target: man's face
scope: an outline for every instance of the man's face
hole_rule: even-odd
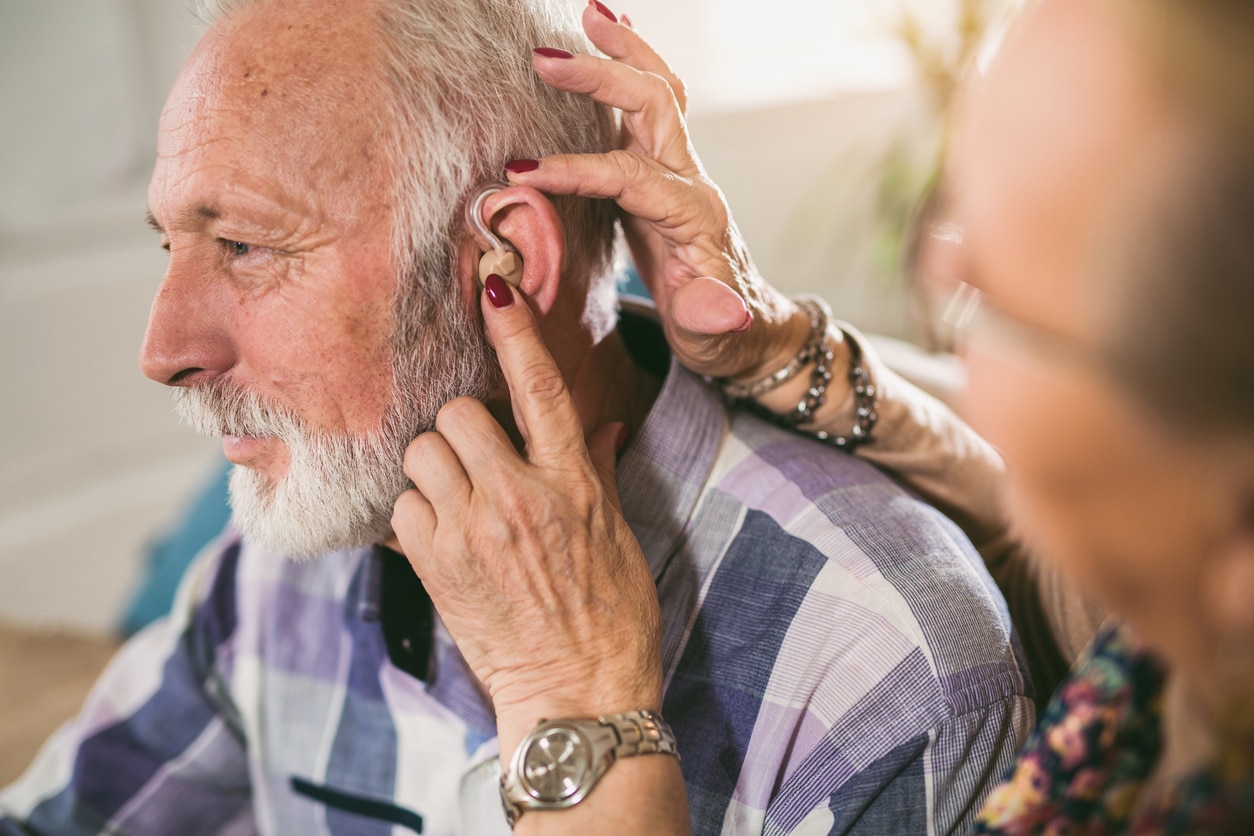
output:
[[[392,339],[398,271],[392,257],[392,191],[374,117],[383,110],[368,14],[329,10],[330,4],[267,4],[216,26],[205,36],[176,83],[161,119],[157,161],[149,191],[150,210],[170,254],[168,270],[153,305],[140,363],[146,376],[175,387],[179,410],[202,431],[223,435],[225,456],[237,465],[232,480],[232,504],[244,532],[277,550],[303,556],[384,537],[392,502],[406,484],[400,465],[404,446],[434,415],[456,381],[440,380],[439,350],[448,334],[425,334],[420,359],[395,353]]]
[[[1103,5],[1077,0],[1049,0],[1039,9],[966,104],[955,147],[950,215],[964,230],[959,276],[984,292],[986,302],[1016,326],[973,333],[965,350],[970,382],[964,410],[973,424],[1003,452],[1010,473],[1012,513],[1040,552],[1143,627],[1149,626],[1160,646],[1180,650],[1188,630],[1175,629],[1193,616],[1180,610],[1181,590],[1196,585],[1211,498],[1203,462],[1156,424],[1101,366],[1099,347],[1113,317],[1117,271],[1100,271],[1111,237],[1142,221],[1132,196],[1144,193],[1174,124],[1141,56],[1134,52]]]

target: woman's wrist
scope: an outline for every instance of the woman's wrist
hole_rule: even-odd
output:
[[[786,426],[809,432],[840,447],[853,447],[867,440],[875,419],[874,404],[875,390],[859,347],[846,338],[846,331],[830,322],[828,307],[820,299],[804,297],[788,303],[794,308],[791,316],[774,328],[781,350],[763,353],[772,358],[747,372],[719,382],[729,400],[749,404]]]
[[[830,367],[832,371],[823,402],[815,408],[806,429],[816,428],[831,431],[852,419],[851,395],[853,390],[843,370],[848,369],[852,358],[850,346],[838,328],[828,327],[827,346],[831,353]],[[811,374],[817,361],[811,360],[793,379],[758,398],[757,403],[761,408],[783,419],[793,413],[811,388]]]
[[[515,828],[516,836],[622,836],[626,834],[647,834],[651,836],[687,836],[691,831],[684,781],[677,758],[667,756],[648,755],[618,760],[582,802],[568,809],[548,811],[529,811],[520,818]]]
[[[630,682],[601,685],[593,688],[576,687],[575,683],[589,682],[589,678],[564,678],[550,688],[536,692],[524,700],[494,699],[500,755],[503,761],[508,761],[524,737],[543,721],[557,719],[593,718],[634,710],[648,710],[661,713],[662,693],[659,674],[656,682],[651,681],[654,677],[643,675]]]
[[[760,402],[764,396],[797,379],[799,375],[814,366],[815,361],[825,350],[825,331],[828,318],[827,306],[818,298],[804,297],[790,302],[796,310],[779,328],[786,336],[783,360],[772,359],[764,372],[756,369],[751,374],[719,379],[724,395],[731,400]],[[805,326],[800,347],[793,348],[798,330],[796,312],[803,314]]]
[[[750,361],[747,367],[727,380],[739,384],[747,384],[772,374],[784,367],[806,346],[811,334],[811,317],[807,310],[790,299],[784,299],[771,314],[757,315],[754,327],[763,329],[762,347]]]

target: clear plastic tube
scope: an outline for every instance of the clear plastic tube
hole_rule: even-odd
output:
[[[474,198],[467,205],[467,219],[470,226],[480,238],[482,242],[488,244],[487,249],[504,251],[514,249],[509,246],[484,223],[482,215],[483,202],[492,195],[503,190],[503,185],[492,184],[482,188]]]

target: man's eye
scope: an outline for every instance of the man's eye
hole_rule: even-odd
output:
[[[243,256],[248,254],[251,250],[251,245],[242,242],[232,241],[228,243],[228,249],[233,256]]]

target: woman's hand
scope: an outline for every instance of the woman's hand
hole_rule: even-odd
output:
[[[404,467],[416,487],[398,498],[391,523],[400,543],[469,667],[487,687],[493,700],[502,762],[507,762],[524,737],[541,719],[592,717],[633,709],[661,710],[662,685],[659,602],[648,565],[619,508],[613,469],[624,425],[603,427],[585,443],[583,428],[557,366],[540,339],[534,317],[517,292],[502,282],[498,290],[510,299],[503,308],[482,300],[486,331],[495,345],[510,390],[515,420],[526,444],[522,455],[480,402],[464,398],[448,403],[437,416],[436,430],[419,436],[407,450]],[[684,785],[677,758],[651,754],[619,760],[584,801],[568,810],[525,812],[514,833],[553,836],[682,835],[691,832]]]
[[[539,336],[533,314],[517,292],[501,282],[510,299],[503,309],[483,301],[485,328],[495,346],[510,390],[515,418],[527,446],[521,454],[481,402],[466,398],[451,401],[438,413],[435,431],[420,435],[407,449],[403,468],[417,487],[398,498],[391,523],[399,541],[465,660],[492,695],[504,757],[541,718],[586,717],[634,709],[661,710],[660,616],[656,590],[647,563],[619,508],[613,468],[623,424],[601,428],[586,445],[583,428],[558,369]]]
[[[562,155],[535,161],[515,161],[506,167],[509,180],[550,192],[614,199],[627,214],[624,224],[635,263],[653,296],[671,346],[682,363],[700,374],[749,379],[783,366],[806,341],[809,324],[806,315],[759,276],[720,189],[707,176],[691,144],[684,119],[686,96],[682,83],[659,56],[629,26],[614,19],[595,3],[584,11],[583,25],[592,42],[613,60],[584,55],[565,58],[537,52],[532,62],[543,81],[558,89],[585,94],[624,113],[620,148],[603,155]]]

